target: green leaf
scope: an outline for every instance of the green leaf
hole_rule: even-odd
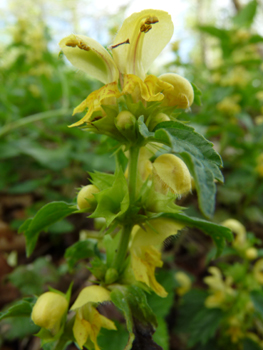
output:
[[[93,173],[89,173],[89,174],[91,177],[92,181],[91,181],[95,186],[101,190],[101,191],[109,188],[112,187],[113,184],[115,179],[114,175],[100,172],[95,172]]]
[[[190,84],[192,85],[194,92],[194,103],[198,105],[199,106],[203,105],[202,104],[201,99],[202,93],[200,89],[193,83]]]
[[[159,348],[152,338],[152,334],[153,334],[157,325],[157,321],[155,315],[149,306],[147,301],[146,296],[142,289],[136,286],[132,285],[125,288],[121,289],[115,289],[111,294],[111,299],[116,306],[123,312],[127,323],[127,328],[129,332],[130,337],[128,343],[125,348],[125,350],[134,349],[146,350],[152,346],[156,346],[155,349],[159,349]]]
[[[29,315],[27,316],[18,316],[7,319],[2,321],[3,323],[1,328],[5,328],[5,332],[0,336],[9,341],[11,341],[19,339],[24,339],[29,337],[36,333],[39,329],[39,327],[34,324],[31,319]]]
[[[46,230],[49,226],[71,214],[78,211],[74,205],[63,202],[53,202],[46,205],[40,209],[33,219],[29,219],[19,228],[19,233],[24,232],[26,238],[27,252],[27,256],[30,256],[34,249],[41,231]]]
[[[19,317],[17,316],[24,317],[30,317],[32,310],[32,299],[25,299],[17,302],[13,305],[6,311],[0,313],[0,320],[11,317]]]
[[[19,265],[8,275],[8,279],[12,284],[18,288],[22,295],[30,295],[34,294],[39,295],[44,291],[44,285],[47,283],[56,283],[59,279],[60,275],[58,269],[57,270],[46,257],[41,257],[37,259],[30,265]]]
[[[143,290],[140,288],[134,285],[130,285],[127,289],[126,296],[127,299],[131,309],[133,317],[140,321],[140,323],[145,324],[149,324],[149,323],[156,328],[157,326],[157,322],[156,317],[154,313],[149,305],[145,294]]]
[[[95,248],[97,244],[97,240],[88,239],[86,240],[77,242],[68,248],[67,249],[64,256],[66,258],[69,268],[72,270],[75,265],[79,260],[84,259],[95,256]]]
[[[241,27],[250,27],[253,22],[254,18],[256,14],[257,8],[257,2],[258,1],[254,0],[250,2],[239,11],[235,17],[233,17],[233,22],[236,26]]]
[[[129,193],[128,188],[127,181],[121,169],[119,169],[115,175],[114,182],[111,187],[100,192],[94,195],[98,204],[93,214],[88,217],[95,218],[104,217],[106,221],[106,225],[109,226],[113,221],[115,219],[120,216],[126,212],[129,206]]]
[[[215,333],[217,330],[223,317],[223,313],[222,310],[214,308],[210,309],[203,308],[203,309],[199,311],[196,315],[194,315],[192,320],[188,320],[191,324],[191,332],[189,337],[188,344],[191,347],[199,342],[204,344],[215,335]]]
[[[132,315],[128,301],[125,297],[125,292],[117,289],[114,289],[111,293],[111,300],[117,308],[121,310],[123,313],[126,321],[127,329],[129,333],[129,338],[124,350],[129,350],[132,348],[132,344],[135,338],[135,336],[133,332],[133,319]]]
[[[160,270],[157,276],[157,280],[164,288],[167,292],[168,294],[166,298],[163,298],[154,293],[147,295],[147,298],[148,302],[154,313],[158,319],[163,318],[165,318],[168,314],[174,302],[174,298],[176,281],[174,276],[174,272],[172,271],[168,271]]]
[[[155,333],[154,332],[153,339],[154,341],[164,349],[162,350],[169,350],[169,334],[167,325],[166,321],[162,318],[158,317],[160,318],[157,318],[158,326]]]
[[[252,340],[249,338],[245,338],[243,341],[243,350],[258,350],[262,349],[260,345],[256,343]]]
[[[250,294],[251,300],[253,302],[256,312],[257,313],[259,314],[263,321],[263,292],[258,290],[254,291],[253,290]]]
[[[149,136],[148,141],[154,141],[161,142],[171,147],[172,152],[179,155],[186,164],[191,174],[194,178],[197,192],[200,209],[206,217],[211,217],[214,211],[215,196],[216,188],[214,178],[223,183],[223,177],[219,167],[222,167],[222,161],[220,156],[213,148],[213,144],[207,140],[201,135],[196,132],[193,128],[179,122],[164,122],[159,124],[155,129],[155,136],[153,137]]]
[[[99,334],[98,339],[98,343],[100,348],[106,350],[123,350],[128,341],[128,333],[124,326],[115,322],[115,324],[117,328],[117,330],[108,330],[104,328],[102,328]]]
[[[225,40],[228,39],[228,31],[223,29],[218,28],[213,26],[198,26],[198,29],[201,31],[211,35],[212,36],[216,37],[221,40]]]
[[[232,241],[233,238],[231,230],[228,228],[202,219],[191,217],[189,217],[184,214],[180,213],[176,213],[172,214],[168,213],[169,214],[164,214],[160,216],[164,217],[171,218],[179,222],[185,223],[187,227],[193,227],[197,228],[201,230],[205,233],[212,237],[217,247],[217,256],[219,256],[222,252],[224,248],[225,244],[225,240]]]

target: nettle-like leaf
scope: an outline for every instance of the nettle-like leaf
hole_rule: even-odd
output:
[[[254,305],[256,312],[260,317],[263,321],[263,292],[259,290],[255,290],[250,293],[251,300]]]
[[[253,22],[254,19],[257,11],[257,2],[258,1],[254,0],[250,2],[239,11],[235,17],[233,17],[233,22],[236,26],[241,27],[250,27]]]
[[[106,221],[106,225],[109,226],[113,221],[115,219],[120,216],[126,212],[129,206],[129,195],[127,181],[121,169],[116,172],[112,186],[94,195],[98,203],[96,209],[92,215],[90,215],[90,218],[95,218],[104,217]],[[96,184],[96,179],[95,181],[93,175],[93,183]]]
[[[95,256],[95,250],[97,245],[97,241],[92,239],[85,239],[87,240],[77,242],[68,248],[67,249],[64,255],[67,261],[69,268],[72,270],[74,266],[79,260],[84,259]]]
[[[24,233],[26,238],[26,248],[27,256],[31,255],[36,245],[40,232],[46,230],[49,226],[74,213],[79,212],[74,205],[63,202],[53,202],[46,205],[40,209],[34,218],[29,218],[23,223],[19,229],[19,233]]]
[[[171,148],[171,152],[179,156],[186,164],[195,181],[195,185],[198,195],[199,206],[203,214],[207,217],[211,217],[214,211],[216,188],[214,181],[217,180],[223,183],[223,176],[220,170],[222,163],[221,157],[213,148],[213,144],[207,140],[200,134],[196,132],[193,128],[177,121],[165,122],[158,124],[154,130],[155,132],[149,132],[146,126],[141,118],[140,123],[140,134],[144,137],[146,142],[160,142],[170,147]]]
[[[232,241],[233,238],[231,230],[229,228],[204,220],[197,218],[192,217],[188,217],[187,215],[180,213],[173,213],[175,214],[167,213],[161,215],[161,217],[165,217],[173,219],[178,222],[184,223],[187,227],[193,227],[197,228],[201,230],[205,233],[212,237],[217,247],[217,256],[219,256],[222,252],[224,248],[225,244],[225,240]]]
[[[143,290],[137,286],[132,285],[122,290],[117,289],[113,290],[111,294],[111,299],[115,306],[121,310],[124,314],[126,321],[127,325],[127,329],[129,333],[129,340],[124,350],[134,349],[133,350],[139,349],[141,350],[150,348],[151,345],[155,349],[162,349],[153,341],[152,336],[157,326],[157,320],[155,315],[149,305],[145,294]]]
[[[201,90],[193,83],[190,84],[192,85],[194,92],[194,103],[199,106],[203,105],[202,104],[201,98],[202,94]]]
[[[34,298],[26,298],[17,302],[13,305],[7,310],[0,313],[0,320],[7,318],[14,317],[30,317],[32,310],[34,302]]]

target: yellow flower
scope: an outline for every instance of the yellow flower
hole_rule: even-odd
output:
[[[77,343],[82,350],[84,344],[91,342],[93,347],[95,347],[95,350],[100,350],[100,349],[97,343],[97,338],[101,328],[104,328],[112,330],[117,330],[113,322],[102,315],[97,311],[93,305],[107,301],[110,301],[110,292],[106,289],[100,286],[94,285],[85,288],[81,291],[78,297],[73,305],[71,309],[76,311],[76,316],[73,328],[73,333]]]
[[[258,172],[259,176],[263,177],[263,153],[261,153],[257,158],[257,164],[256,171]]]
[[[166,194],[168,190],[180,196],[188,193],[191,189],[191,176],[189,171],[187,167],[183,161],[178,157],[172,154],[164,154],[156,158],[153,164],[153,168],[154,184],[157,191]]]
[[[227,334],[229,334],[231,338],[231,342],[234,343],[240,342],[238,341],[243,338],[244,338],[245,335],[242,329],[242,327],[244,324],[244,320],[240,320],[238,317],[234,316],[233,316],[228,319],[229,327],[227,331]]]
[[[240,106],[237,102],[239,102],[240,98],[240,96],[238,95],[232,95],[234,96],[229,96],[224,98],[221,102],[217,103],[216,108],[220,111],[229,115],[234,115],[240,112],[241,111],[241,107]]]
[[[175,277],[180,286],[176,289],[177,294],[181,296],[182,295],[186,294],[191,288],[192,284],[192,282],[188,275],[185,273],[181,271],[180,271],[176,273],[175,272]]]
[[[163,241],[168,237],[175,234],[185,226],[170,219],[162,218],[149,220],[150,227],[145,225],[144,229],[137,225],[134,226],[132,233],[133,237],[130,250],[131,252],[131,259],[132,269],[136,280],[144,283],[157,294],[162,297],[166,297],[167,293],[163,287],[156,281],[155,272],[156,267],[162,267],[163,263],[161,260],[161,252],[155,247],[162,244]]]
[[[208,270],[212,276],[208,276],[204,278],[204,282],[208,285],[211,293],[211,295],[206,298],[205,303],[205,307],[210,308],[223,307],[225,302],[228,298],[228,297],[232,297],[236,294],[234,289],[231,286],[232,282],[232,278],[229,277],[228,276],[224,282],[223,277],[220,270],[216,267],[210,267]]]
[[[39,297],[35,305],[34,305],[31,317],[34,323],[39,326],[50,330],[53,334],[57,333],[60,327],[61,321],[63,317],[67,311],[68,307],[68,303],[67,299],[63,295],[53,292],[46,292]]]
[[[263,260],[262,258],[258,260],[255,264],[253,268],[253,274],[255,279],[262,285],[263,285]]]
[[[246,246],[246,230],[244,226],[238,220],[232,219],[228,219],[223,222],[222,221],[222,225],[228,228],[236,234],[235,238],[232,244],[237,249],[241,250],[245,248]]]
[[[162,77],[158,78],[152,75],[145,76],[152,63],[171,39],[173,32],[173,25],[170,15],[165,11],[148,9],[134,14],[125,20],[113,43],[109,48],[112,52],[112,57],[107,50],[93,39],[82,35],[70,35],[61,40],[59,44],[63,52],[71,63],[75,66],[106,85],[91,94],[74,110],[74,114],[81,112],[88,108],[88,111],[83,118],[71,126],[77,126],[89,122],[93,112],[98,111],[102,112],[102,118],[105,114],[100,105],[115,104],[117,99],[123,95],[130,94],[134,102],[142,101],[146,103],[152,101],[161,101],[165,95],[172,97],[175,90],[178,96],[177,89],[173,83],[166,82]],[[123,91],[118,90],[118,83],[119,79]]]

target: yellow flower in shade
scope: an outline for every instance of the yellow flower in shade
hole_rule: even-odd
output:
[[[260,125],[263,124],[263,115],[258,115],[260,116],[256,116],[255,119],[255,123],[256,125]]]
[[[231,336],[231,342],[234,343],[238,343],[241,339],[245,337],[245,335],[242,329],[244,324],[244,320],[240,320],[238,317],[234,316],[233,316],[228,319],[228,321],[229,327],[226,333]]]
[[[258,260],[255,264],[253,268],[253,274],[255,279],[262,285],[263,285],[263,260],[262,258]]]
[[[231,286],[232,282],[232,278],[228,276],[224,282],[223,277],[220,270],[216,267],[211,267],[207,270],[210,272],[211,276],[208,276],[204,278],[204,282],[208,285],[211,293],[211,295],[207,297],[205,301],[205,305],[207,308],[211,308],[224,307],[224,303],[226,302],[229,297],[231,297],[235,296],[236,292],[235,291]]]
[[[244,249],[246,246],[246,230],[244,226],[238,220],[232,219],[228,219],[223,222],[222,221],[222,225],[228,228],[236,234],[236,235],[232,244],[237,250]]]
[[[263,153],[261,153],[257,158],[257,165],[256,170],[260,177],[263,177]]]
[[[65,296],[54,292],[46,292],[39,297],[35,305],[34,305],[31,317],[34,323],[39,326],[50,330],[53,334],[57,333],[60,327],[61,321],[63,317],[66,313],[68,308],[68,302]]]
[[[189,171],[187,167],[183,161],[178,157],[174,155],[170,154],[164,154],[156,158],[153,164],[153,173],[155,189],[159,192],[166,194],[168,190],[180,196],[188,193],[191,189],[191,176]]]
[[[191,288],[192,284],[192,282],[188,275],[185,273],[181,271],[179,271],[175,273],[175,278],[179,284],[180,285],[176,290],[177,294],[181,296],[182,295],[186,294]]]
[[[134,14],[125,20],[113,43],[109,48],[112,52],[112,57],[107,50],[93,39],[82,35],[70,35],[61,40],[59,44],[63,52],[70,62],[77,68],[89,74],[89,75],[105,84],[102,88],[90,94],[79,106],[75,108],[74,113],[82,112],[88,108],[88,111],[82,119],[70,126],[77,126],[89,122],[93,113],[100,111],[102,117],[106,115],[101,106],[116,104],[116,100],[123,95],[129,94],[132,98],[134,102],[143,101],[144,103],[163,100],[165,95],[171,96],[173,90],[178,90],[173,83],[166,82],[165,79],[158,78],[152,75],[145,76],[152,63],[171,39],[173,32],[173,25],[170,15],[164,11],[148,9]],[[119,79],[122,90],[118,90],[118,83]]]
[[[93,305],[95,304],[102,303],[106,301],[110,301],[110,292],[106,289],[100,286],[93,285],[95,286],[90,286],[83,289],[76,300],[71,309],[76,311],[76,316],[73,328],[73,333],[77,343],[81,350],[85,344],[89,344],[97,350],[101,350],[100,349],[97,343],[97,338],[101,328],[104,328],[112,330],[116,330],[114,323],[99,313]]]
[[[256,98],[261,101],[263,101],[263,90],[259,91],[256,93]]]
[[[238,103],[240,100],[240,95],[235,95],[231,96],[228,96],[224,98],[221,102],[217,103],[216,107],[217,109],[218,110],[228,115],[235,115],[241,111],[241,108],[239,104]]]
[[[144,229],[137,225],[134,226],[132,233],[132,237],[133,237],[130,250],[131,252],[131,263],[133,272],[136,280],[144,283],[157,294],[162,297],[166,297],[167,293],[163,287],[158,283],[155,277],[155,271],[156,267],[162,267],[163,263],[161,260],[161,254],[157,247],[161,245],[164,240],[168,237],[175,234],[185,226],[170,219],[163,218],[159,218],[148,221],[150,226],[145,225]]]

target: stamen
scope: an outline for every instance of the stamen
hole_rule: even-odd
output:
[[[118,44],[109,46],[108,49],[110,50],[116,48],[121,45],[126,44],[130,44],[129,37],[127,40]]]
[[[149,32],[152,28],[152,26],[150,25],[148,25],[144,23],[144,24],[141,25],[140,30],[140,31],[145,33]]]
[[[151,16],[153,17],[149,17],[145,20],[145,24],[149,24],[147,25],[151,24],[154,24],[159,22],[158,18],[155,16]]]
[[[158,23],[159,21],[157,17],[153,16],[149,17],[144,21],[145,22],[141,24],[140,31],[145,33],[149,32],[152,28],[152,24]]]
[[[69,41],[66,43],[66,47],[67,46],[75,48],[76,46],[83,50],[89,51],[91,49],[88,46],[81,41],[75,40],[71,40],[73,41]]]

